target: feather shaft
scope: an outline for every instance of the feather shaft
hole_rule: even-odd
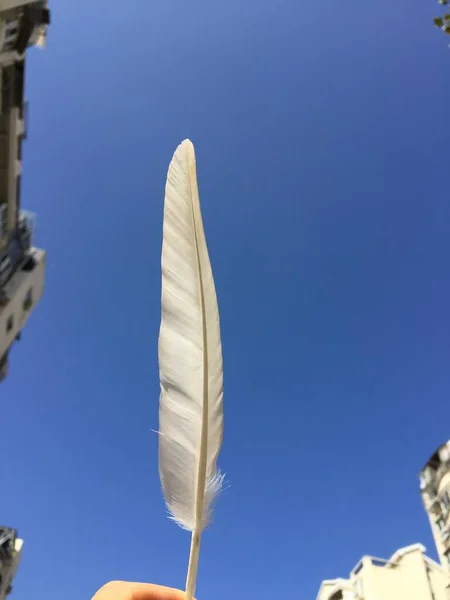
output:
[[[196,584],[197,573],[198,569],[199,555],[201,535],[199,532],[195,531],[192,533],[188,569],[186,583],[186,600],[190,600],[194,597]]]

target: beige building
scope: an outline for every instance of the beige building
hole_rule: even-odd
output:
[[[4,600],[12,590],[13,579],[19,564],[21,557],[23,544],[23,540],[18,537],[17,531],[11,528],[0,526],[0,600]]]
[[[450,600],[450,582],[446,570],[425,555],[425,547],[420,544],[415,544],[396,551],[388,560],[368,556],[364,556],[351,572],[348,578],[328,580],[323,581],[316,600]]]
[[[21,332],[43,292],[45,267],[45,252],[34,247],[35,217],[22,209],[21,186],[22,174],[22,144],[27,135],[27,123],[28,105],[24,98],[26,49],[34,44],[43,47],[50,16],[46,1],[17,0],[0,0],[0,381],[7,375],[9,350],[14,341],[20,338]]]
[[[422,470],[420,474],[420,483],[421,493],[425,508],[429,518],[434,539],[442,566],[450,573],[450,440],[437,449],[427,462]]]

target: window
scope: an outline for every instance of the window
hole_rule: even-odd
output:
[[[1,77],[2,81],[1,85],[2,95],[2,113],[6,112],[11,106],[11,79],[9,70],[7,68],[3,68]]]
[[[6,237],[8,232],[8,221],[7,208],[8,208],[6,203],[4,203],[0,205],[0,239],[2,239]]]
[[[6,329],[7,333],[11,332],[12,328],[13,330],[14,323],[14,319],[13,315],[12,315],[8,317],[6,325]]]
[[[440,531],[442,531],[445,527],[445,521],[441,516],[436,522],[436,524]]]
[[[36,266],[36,261],[33,256],[30,256],[23,265],[22,267],[22,271],[30,272],[33,271]]]
[[[24,312],[25,311],[29,311],[32,306],[33,302],[32,295],[32,288],[30,288],[27,293],[24,300],[23,305]]]
[[[24,65],[23,61],[21,62],[16,62],[14,65],[13,75],[12,90],[13,97],[12,101],[14,106],[20,109],[23,105],[24,87]],[[16,49],[18,52],[19,50],[17,47]]]
[[[445,508],[448,508],[450,505],[450,498],[449,493],[447,490],[442,494],[441,499],[442,503]]]
[[[6,52],[12,50],[14,46],[15,40],[10,38],[6,38],[2,48],[2,51]]]
[[[21,189],[21,177],[19,174],[16,178],[16,201],[18,210],[20,210]],[[21,145],[20,142],[19,145]]]

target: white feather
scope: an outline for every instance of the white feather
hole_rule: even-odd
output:
[[[162,257],[162,316],[159,341],[159,362],[161,387],[159,425],[159,470],[166,503],[173,519],[182,527],[193,532],[186,596],[187,600],[194,594],[200,536],[209,519],[212,503],[222,485],[222,477],[217,470],[217,460],[223,437],[223,370],[218,307],[214,283],[202,221],[197,182],[194,146],[186,139],[177,149],[169,166],[165,194]]]

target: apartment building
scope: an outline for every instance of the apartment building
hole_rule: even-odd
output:
[[[420,544],[415,544],[398,550],[388,559],[382,559],[369,556],[364,556],[350,573],[349,577],[322,581],[316,600],[449,600],[450,596],[449,578],[445,569],[440,565],[425,555],[425,547]]]
[[[430,522],[431,528],[441,564],[450,574],[450,440],[439,447],[429,459],[420,473],[420,486],[422,499]]]
[[[19,538],[15,529],[0,526],[0,600],[5,600],[7,596],[12,590],[12,582],[20,561],[23,544],[23,540]]]
[[[45,251],[34,247],[35,216],[22,209],[21,189],[22,171],[22,144],[27,135],[27,123],[28,105],[24,98],[26,51],[32,45],[43,47],[50,18],[47,1],[0,0],[0,80],[1,84],[0,103],[0,382],[7,376],[9,351],[14,341],[20,339],[21,332],[35,306],[43,294],[45,267]]]

